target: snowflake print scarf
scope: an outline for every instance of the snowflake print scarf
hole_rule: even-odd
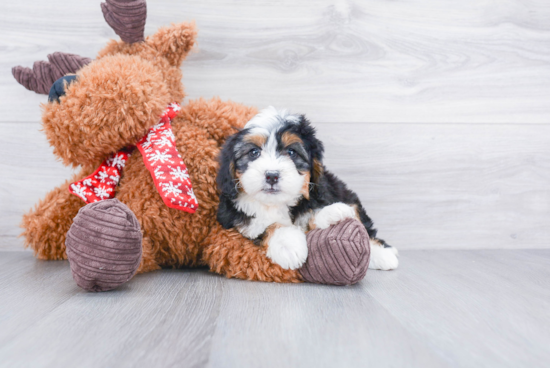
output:
[[[163,113],[158,124],[151,128],[148,132],[136,145],[142,155],[145,165],[151,174],[157,190],[165,204],[169,207],[185,211],[193,214],[199,206],[194,194],[186,166],[176,148],[174,136],[171,127],[171,122],[181,108],[177,103],[171,103]],[[93,203],[105,199],[114,198],[116,186],[120,179],[124,167],[128,158],[131,154],[133,147],[113,154],[101,164],[99,168],[91,175],[70,185],[69,191],[82,199],[87,203]]]

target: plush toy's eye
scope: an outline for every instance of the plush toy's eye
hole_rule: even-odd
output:
[[[261,152],[260,149],[256,148],[255,148],[248,152],[250,158],[254,159],[259,157]]]
[[[291,158],[296,156],[296,151],[294,149],[290,148],[286,150],[288,151],[287,152],[288,154]]]

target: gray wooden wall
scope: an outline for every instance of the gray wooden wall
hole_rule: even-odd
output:
[[[199,30],[198,47],[184,64],[184,83],[190,98],[219,96],[261,108],[271,104],[307,114],[318,128],[319,134],[326,144],[326,165],[357,191],[377,225],[382,238],[402,249],[549,248],[550,228],[550,0],[375,0],[353,1],[317,0],[245,1],[199,0],[149,1],[146,35],[171,22],[195,20]],[[47,97],[31,93],[15,83],[10,70],[13,65],[29,66],[56,50],[93,57],[114,33],[103,20],[98,1],[54,1],[20,0],[0,3],[0,209],[0,251],[21,249],[18,225],[21,215],[56,185],[67,179],[71,171],[56,161],[40,129],[40,105]]]

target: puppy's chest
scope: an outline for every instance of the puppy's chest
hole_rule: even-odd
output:
[[[251,239],[254,239],[263,234],[267,227],[275,223],[287,226],[292,225],[292,221],[290,216],[289,209],[286,205],[276,206],[268,206],[257,203],[244,202],[237,203],[237,207],[246,214],[251,217],[249,223],[246,225],[239,227],[239,231],[245,236]]]

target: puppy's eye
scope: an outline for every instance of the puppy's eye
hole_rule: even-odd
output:
[[[286,150],[288,151],[287,152],[288,154],[291,158],[296,156],[296,151],[294,149],[290,148]]]
[[[260,149],[256,148],[255,148],[250,151],[249,152],[248,154],[250,158],[254,159],[259,157],[261,152]]]

